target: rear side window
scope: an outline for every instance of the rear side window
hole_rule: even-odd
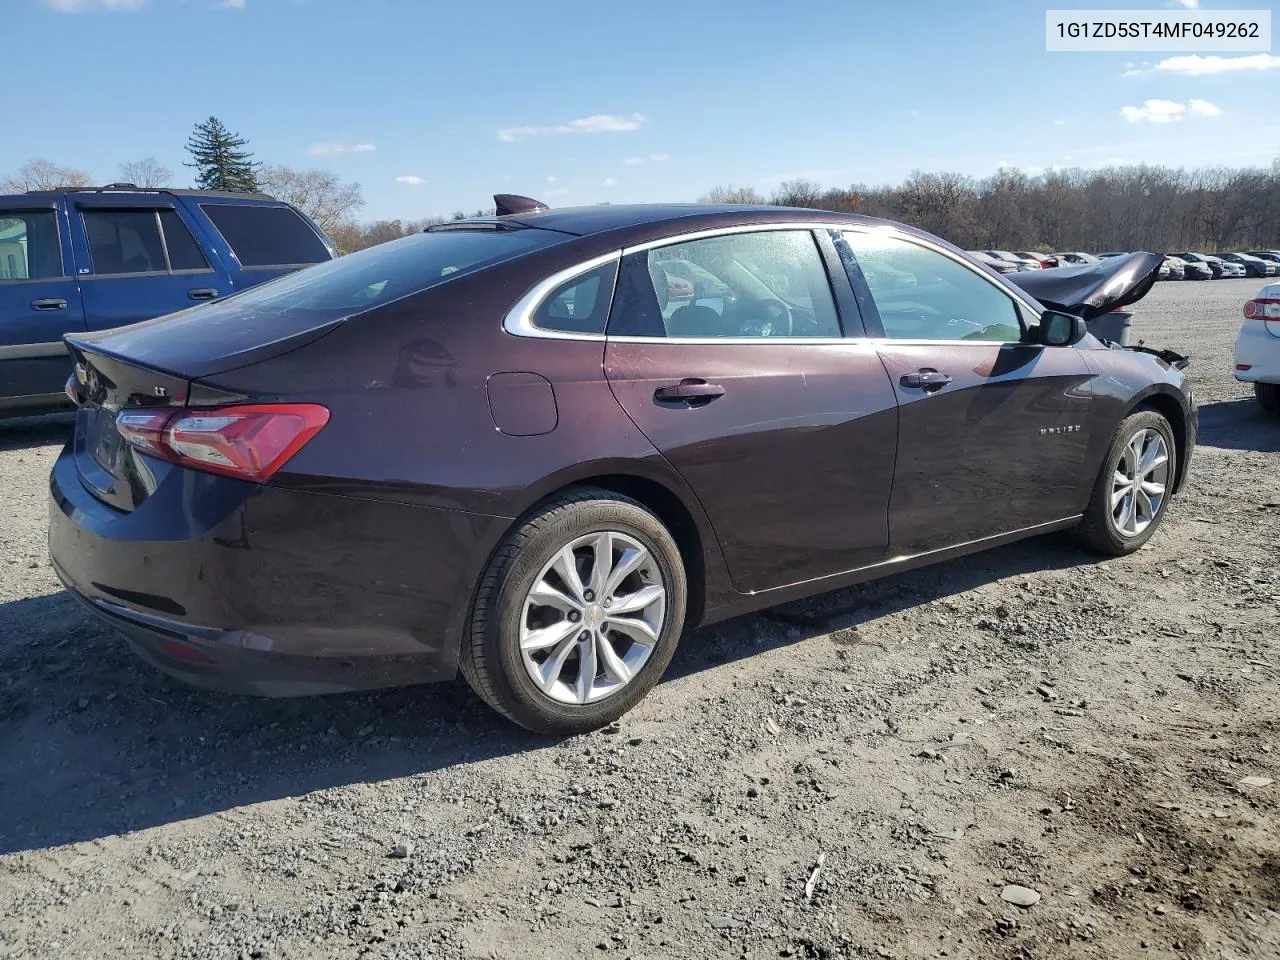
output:
[[[95,274],[102,275],[167,272],[167,268],[156,210],[112,209],[86,210],[81,211]]]
[[[570,280],[552,292],[541,304],[534,315],[533,322],[537,328],[559,332],[603,334],[608,316],[618,264],[615,260]]]
[[[413,235],[298,271],[226,299],[223,303],[259,307],[262,313],[309,315],[319,322],[369,310],[377,306],[427,289],[450,279],[570,239],[567,235],[540,229],[497,230],[485,229],[451,229]]]
[[[203,252],[176,210],[161,210],[159,214],[170,262],[170,268],[175,271],[208,269],[208,264]]]
[[[314,230],[292,208],[259,205],[206,203],[200,205],[229,246],[243,267],[289,266],[320,263],[331,259],[330,253]]]
[[[63,277],[63,271],[55,210],[40,210],[0,211],[0,281],[13,280],[20,281]]]

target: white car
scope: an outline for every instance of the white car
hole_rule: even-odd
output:
[[[1238,381],[1253,383],[1256,397],[1265,410],[1280,413],[1280,282],[1266,285],[1252,300],[1244,304],[1245,320],[1241,327],[1236,346],[1234,375]]]

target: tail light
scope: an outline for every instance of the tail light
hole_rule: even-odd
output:
[[[184,466],[255,482],[266,481],[326,425],[329,418],[329,409],[317,404],[260,404],[201,409],[132,409],[121,411],[116,420],[117,430],[124,440],[140,451]]]
[[[1256,298],[1245,303],[1243,309],[1244,316],[1248,319],[1271,320],[1280,320],[1280,298]]]

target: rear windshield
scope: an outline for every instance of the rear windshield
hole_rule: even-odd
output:
[[[249,290],[226,301],[230,306],[260,308],[263,312],[288,314],[319,313],[333,318],[364,311],[429,288],[447,280],[571,238],[565,234],[539,229],[495,230],[452,230],[412,235],[302,270]]]
[[[290,207],[243,204],[202,203],[201,207],[228,244],[243,267],[287,266],[318,263],[332,259],[320,236]]]

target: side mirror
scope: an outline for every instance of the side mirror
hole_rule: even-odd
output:
[[[1077,316],[1053,310],[1048,310],[1041,314],[1038,330],[1040,343],[1046,346],[1072,346],[1084,338],[1088,331],[1085,321]]]

